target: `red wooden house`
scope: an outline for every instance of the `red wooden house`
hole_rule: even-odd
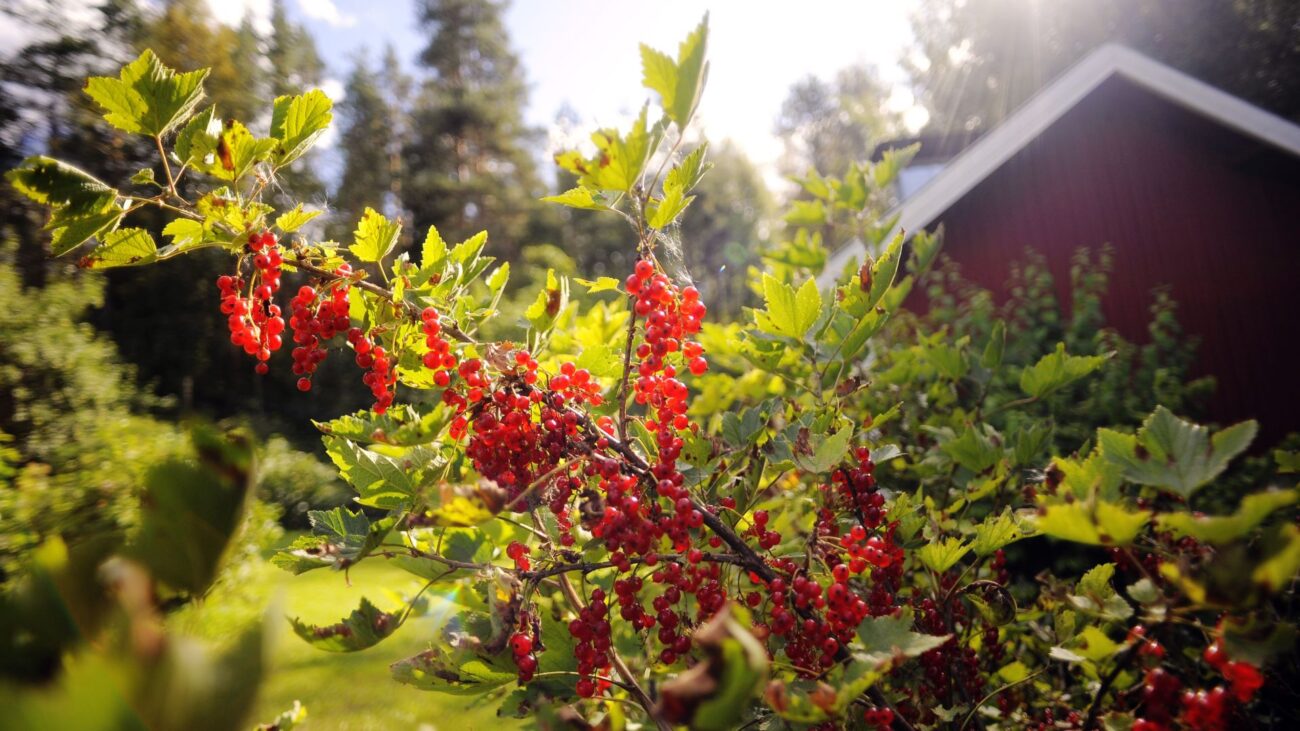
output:
[[[997,293],[1006,285],[1010,263],[1032,247],[1044,255],[1065,302],[1071,256],[1080,248],[1111,244],[1115,260],[1105,315],[1125,338],[1144,343],[1153,288],[1170,286],[1184,331],[1200,338],[1199,371],[1219,379],[1211,416],[1225,423],[1247,418],[1261,419],[1265,439],[1300,429],[1300,127],[1124,47],[1110,45],[1097,50],[1037,94],[1007,120],[946,161],[925,158],[903,175],[897,214],[903,231],[944,228],[944,252],[960,264],[963,276]],[[861,255],[860,244],[836,252],[827,271],[841,271],[848,258]]]

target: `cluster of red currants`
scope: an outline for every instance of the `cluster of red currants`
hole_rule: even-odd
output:
[[[450,384],[458,363],[457,357],[451,350],[450,342],[443,336],[439,313],[432,307],[426,307],[421,313],[421,325],[428,351],[423,355],[423,363],[426,368],[434,372],[434,384],[441,388],[447,388]]]
[[[536,671],[538,662],[533,650],[534,644],[532,638],[521,632],[517,632],[509,638],[509,644],[517,670],[519,683],[526,683],[532,679]]]
[[[1216,638],[1203,652],[1202,657],[1206,663],[1221,673],[1228,682],[1228,686],[1219,685],[1207,691],[1188,689],[1178,696],[1182,687],[1178,678],[1156,665],[1146,671],[1142,688],[1143,716],[1136,721],[1133,727],[1134,731],[1169,731],[1174,728],[1185,728],[1194,731],[1219,731],[1233,727],[1235,709],[1250,702],[1263,685],[1264,679],[1258,668],[1248,662],[1229,659],[1223,648],[1221,639]],[[1163,657],[1163,653],[1156,655],[1146,652],[1146,647],[1153,640],[1139,640],[1145,643],[1139,652],[1158,661]]]
[[[275,235],[267,231],[250,233],[246,249],[253,254],[254,273],[252,290],[246,299],[239,294],[245,285],[242,277],[225,275],[218,277],[217,284],[221,294],[221,312],[226,315],[232,343],[243,348],[245,352],[259,360],[254,370],[260,375],[269,371],[267,363],[273,353],[281,347],[285,325],[279,306],[273,303],[273,297],[280,287],[282,258]]]
[[[656,479],[681,485],[681,477],[676,468],[676,459],[684,444],[678,433],[695,427],[686,416],[688,389],[677,377],[677,367],[667,360],[670,355],[681,351],[684,357],[689,355],[687,366],[693,374],[700,375],[708,368],[699,343],[687,342],[688,338],[698,333],[707,310],[694,287],[688,286],[679,292],[676,286],[647,259],[637,261],[634,273],[626,279],[627,292],[635,297],[634,311],[636,316],[646,318],[642,341],[635,350],[638,377],[635,382],[635,401],[650,410],[651,418],[646,418],[646,426],[656,437],[658,453],[653,472]]]
[[[873,706],[867,708],[864,713],[864,720],[868,726],[873,726],[877,729],[889,729],[893,723],[894,719],[894,713],[891,709]]]
[[[359,328],[353,327],[348,330],[347,338],[355,353],[355,361],[358,366],[367,370],[362,379],[370,389],[375,402],[372,408],[375,413],[383,415],[394,400],[397,375],[395,364],[383,346],[375,343]]]
[[[570,633],[576,640],[574,654],[577,661],[577,671],[582,677],[575,686],[578,694],[583,697],[591,697],[609,686],[608,681],[597,677],[598,672],[607,675],[611,666],[612,628],[609,622],[605,591],[596,587],[591,594],[589,603],[580,610],[578,617],[570,621],[568,628]]]
[[[568,455],[570,442],[578,433],[578,415],[562,407],[563,397],[557,394],[523,386],[516,388],[507,385],[493,390],[489,398],[482,398],[475,385],[469,388],[469,400],[478,402],[471,425],[472,433],[466,448],[466,454],[479,474],[501,486],[517,511],[526,511],[541,503],[546,493],[546,485],[534,485],[534,481],[557,477],[562,470],[556,470]],[[460,373],[470,382],[479,371],[477,359],[461,364]],[[528,497],[519,499],[532,486]]]
[[[326,343],[337,335],[349,329],[350,286],[345,278],[351,273],[351,267],[345,262],[334,273],[341,278],[329,284],[322,292],[311,286],[302,286],[290,303],[291,316],[289,322],[296,346],[291,353],[294,362],[292,368],[294,374],[300,376],[297,386],[300,391],[310,391],[312,383],[311,377],[327,354]]]

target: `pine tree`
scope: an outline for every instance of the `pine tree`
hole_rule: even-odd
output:
[[[534,162],[523,144],[529,134],[521,116],[527,93],[518,59],[510,49],[502,19],[503,5],[495,0],[423,0],[418,4],[420,21],[431,39],[418,60],[428,74],[415,100],[413,138],[405,152],[408,173],[403,199],[418,230],[435,223],[448,239],[459,239],[491,226],[494,250],[507,259],[519,250],[538,193]]]
[[[283,0],[274,0],[271,9],[271,29],[266,56],[270,64],[271,82],[270,94],[272,98],[284,95],[301,93],[303,89],[321,83],[325,69],[325,65],[310,33],[302,26],[291,21],[286,14]]]
[[[205,87],[209,101],[215,104],[220,115],[252,124],[266,113],[266,98],[258,93],[261,79],[260,69],[249,55],[249,43],[256,49],[256,39],[218,23],[209,12],[206,0],[168,0],[159,15],[146,25],[140,43],[141,47],[151,48],[167,66],[183,70],[211,68]]]
[[[67,5],[6,2],[0,2],[0,12],[13,22],[20,34],[30,33],[30,42],[0,52],[0,170],[8,170],[32,152],[48,152],[76,162],[82,168],[108,178],[128,174],[143,165],[147,152],[142,145],[132,145],[104,124],[85,98],[82,89],[85,77],[108,72],[132,56],[131,47],[140,30],[141,16],[133,0],[109,0],[98,5],[90,17]],[[24,286],[43,287],[50,272],[58,267],[48,256],[48,234],[42,230],[45,214],[6,184],[0,184],[0,242],[17,241],[15,256]]]
[[[285,11],[283,0],[274,0],[271,9],[271,31],[267,43],[266,58],[269,65],[269,97],[265,103],[268,110],[274,98],[289,94],[297,94],[323,81],[325,65],[310,33],[302,26],[291,21]],[[282,171],[277,182],[279,187],[292,193],[292,197],[298,200],[319,200],[324,198],[325,186],[316,172],[317,150],[294,162],[287,170]]]
[[[384,210],[397,177],[392,167],[388,140],[395,123],[395,109],[385,94],[383,84],[362,53],[356,60],[345,87],[345,96],[338,108],[341,131],[339,145],[343,160],[343,170],[335,198],[338,202],[338,210],[333,228],[335,238],[346,238],[366,207]]]

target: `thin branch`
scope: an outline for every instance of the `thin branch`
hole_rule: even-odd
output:
[[[627,392],[631,368],[630,364],[633,348],[637,317],[635,306],[628,306],[629,321],[623,363],[622,375],[618,397],[619,409],[617,426],[619,440],[627,440],[626,428],[627,420]],[[630,294],[628,299],[633,299]]]
[[[650,718],[661,731],[671,731],[672,727],[656,712],[654,702],[636,680],[635,676],[612,646],[609,650],[611,663],[617,673],[628,686],[629,691]],[[567,573],[560,573],[557,577],[563,594],[573,611],[579,613],[585,608],[585,604],[568,579]],[[543,530],[540,519],[535,512],[531,514],[534,523],[539,530]]]
[[[1086,731],[1096,728],[1102,702],[1105,696],[1118,677],[1127,667],[1138,654],[1144,642],[1140,640],[1135,642],[1120,653],[1113,668],[1102,681],[1089,706],[1087,715],[1082,728]]]
[[[614,567],[619,564],[609,561],[603,562],[586,562],[558,564],[545,569],[520,572],[521,579],[539,581],[552,577],[577,571],[585,574],[590,572]],[[741,558],[733,554],[719,553],[704,553],[701,558],[702,562],[725,564],[745,567],[746,565]],[[669,563],[682,563],[686,560],[680,556],[661,556],[657,559]],[[627,558],[627,564],[645,564],[645,557]]]
[[[296,252],[296,256],[288,263],[298,268],[333,280],[348,281],[350,285],[369,292],[405,309],[412,315],[419,315],[419,309],[415,304],[398,299],[392,291],[360,278],[364,274],[356,271],[352,276],[342,275],[315,265],[306,260],[300,252]],[[441,322],[442,331],[449,334],[458,341],[468,344],[477,344],[476,340],[463,332],[456,323],[449,320]]]
[[[162,161],[164,171],[167,181],[167,192],[174,197],[179,198],[176,187],[176,180],[172,172],[162,140],[161,135],[154,135],[154,140]]]
[[[1028,682],[1039,675],[1043,674],[1044,670],[1040,670],[1031,674],[1020,680],[1006,684],[990,692],[977,703],[965,717],[958,731],[963,731],[975,715],[980,707],[1001,693],[1015,686]]]

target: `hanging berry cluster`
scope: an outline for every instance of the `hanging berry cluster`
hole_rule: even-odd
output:
[[[360,328],[352,327],[347,334],[347,338],[355,353],[355,361],[357,366],[367,371],[362,378],[363,383],[370,389],[375,402],[371,409],[378,414],[385,413],[394,400],[397,375],[395,364],[384,347],[371,340]]]
[[[1195,731],[1215,731],[1237,727],[1242,721],[1238,714],[1241,708],[1251,701],[1265,682],[1260,670],[1246,661],[1229,659],[1223,648],[1222,639],[1217,638],[1202,652],[1204,661],[1221,674],[1228,685],[1217,685],[1209,690],[1182,689],[1182,684],[1178,677],[1156,665],[1147,669],[1143,680],[1141,716],[1134,722],[1133,731],[1169,731],[1179,728]],[[1153,653],[1143,652],[1154,661],[1160,660]]]
[[[282,257],[275,235],[267,231],[250,233],[246,248],[251,255],[254,269],[249,296],[245,298],[240,294],[246,283],[238,274],[218,276],[217,285],[221,295],[221,312],[226,315],[232,343],[243,348],[247,354],[258,359],[254,370],[260,375],[269,371],[267,363],[273,352],[280,349],[285,325],[280,307],[271,301],[280,287]]]
[[[310,391],[312,383],[312,376],[327,354],[326,344],[338,334],[348,331],[350,323],[349,310],[350,285],[347,278],[351,273],[351,267],[346,263],[334,270],[338,279],[333,280],[320,291],[314,286],[302,286],[290,303],[291,316],[289,324],[293,332],[293,340],[296,345],[291,354],[294,362],[292,368],[294,374],[300,376],[296,386],[302,391]]]

